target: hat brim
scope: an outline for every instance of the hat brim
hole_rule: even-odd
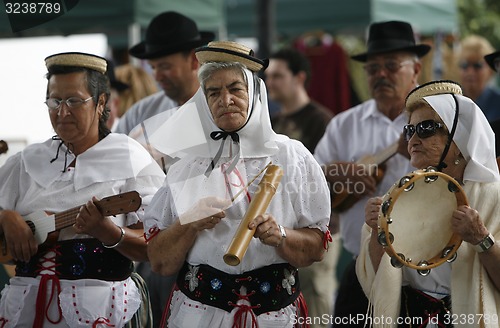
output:
[[[352,59],[361,62],[366,62],[368,58],[368,56],[380,54],[385,53],[400,51],[406,51],[415,53],[418,57],[422,57],[424,56],[430,51],[431,47],[429,45],[423,44],[419,44],[421,45],[417,45],[409,47],[399,47],[386,49],[382,49],[363,53],[357,55],[351,56]]]
[[[500,57],[500,51],[496,51],[496,52],[489,54],[485,56],[484,57],[484,58],[487,63],[491,68],[492,70],[496,71],[495,67],[494,62],[496,58]]]
[[[161,57],[184,51],[194,49],[201,46],[206,44],[211,41],[215,39],[215,34],[211,32],[204,31],[200,31],[201,39],[181,43],[166,45],[162,49],[155,51],[149,53],[146,49],[146,43],[147,42],[143,41],[129,49],[129,54],[134,57],[141,59],[152,59]]]
[[[130,86],[127,84],[117,80],[112,80],[114,81],[110,81],[110,86],[120,92],[125,90],[129,88]]]
[[[252,71],[257,72],[268,67],[269,60],[263,60],[238,52],[227,49],[214,47],[209,47],[207,46],[196,49],[196,57],[200,63],[213,62],[238,62],[244,64],[248,69]]]

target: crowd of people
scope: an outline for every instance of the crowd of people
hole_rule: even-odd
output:
[[[474,36],[462,39],[457,59],[459,81],[443,80],[421,82],[422,60],[433,48],[417,41],[411,25],[403,21],[373,22],[369,27],[365,51],[350,57],[363,65],[371,98],[337,114],[314,100],[307,91],[312,69],[307,57],[295,48],[278,49],[267,58],[260,58],[245,44],[217,39],[214,33],[199,30],[194,20],[172,11],[158,14],[147,27],[144,40],[129,49],[130,55],[146,62],[153,73],[128,64],[114,67],[113,61],[92,54],[77,52],[56,53],[45,58],[47,83],[45,104],[55,135],[12,155],[0,169],[0,229],[3,263],[15,264],[15,274],[3,288],[0,300],[0,327],[424,327],[497,327],[500,313],[500,240],[500,176],[499,171],[500,93],[490,82],[495,73],[500,71],[500,55],[485,38]],[[385,229],[383,220],[398,200],[389,191],[408,193],[419,185],[405,186],[414,172],[435,172],[424,179],[430,185],[442,176],[454,182],[438,192],[460,193],[463,202],[449,205],[441,227],[425,231],[428,239],[441,239],[449,229],[457,242],[442,252],[440,263],[414,260],[392,252],[393,242],[404,243]],[[430,210],[401,225],[410,229],[422,228]],[[349,259],[338,283],[336,277],[342,253]],[[422,204],[417,196],[414,208],[431,208],[432,204]],[[234,247],[238,249],[237,261],[227,259]]]

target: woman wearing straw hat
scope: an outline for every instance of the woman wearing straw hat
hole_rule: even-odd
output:
[[[142,216],[153,195],[164,179],[164,174],[141,145],[125,135],[111,133],[105,124],[108,117],[109,81],[106,75],[107,64],[105,58],[83,53],[61,53],[46,58],[48,84],[45,105],[56,135],[45,142],[31,145],[9,159],[0,169],[0,233],[13,258],[16,264],[16,274],[2,292],[0,304],[0,326],[5,327],[114,327],[150,327],[152,322],[146,322],[149,301],[143,281],[133,271],[133,261],[147,261],[146,243],[143,238]],[[30,218],[34,225],[30,225],[21,217],[36,212],[38,219]],[[116,195],[136,191],[141,198]],[[112,197],[109,202],[99,201],[104,197]],[[55,213],[55,218],[44,213]]]
[[[408,267],[396,268],[378,240],[378,218],[382,198],[369,198],[365,208],[365,223],[363,227],[361,253],[357,259],[356,270],[361,284],[371,303],[374,327],[407,327],[411,326],[428,327],[498,327],[500,311],[500,248],[495,239],[500,239],[500,207],[498,201],[500,197],[500,177],[495,158],[493,133],[481,109],[470,99],[464,96],[459,85],[450,81],[433,81],[416,88],[407,96],[406,105],[409,115],[409,123],[404,129],[412,165],[420,170],[432,166],[459,182],[468,200],[468,205],[462,204],[452,209],[449,221],[443,222],[437,230],[432,232],[427,241],[438,239],[448,222],[452,232],[463,240],[457,254],[456,260],[451,263],[446,262],[424,273]],[[434,209],[433,204],[424,204]],[[415,220],[425,220],[423,216]],[[438,216],[433,212],[430,216]],[[418,234],[418,230],[411,233]]]
[[[307,149],[298,142],[277,134],[272,130],[268,111],[265,84],[256,74],[266,63],[255,57],[251,49],[234,42],[218,41],[198,49],[196,55],[202,65],[199,72],[201,88],[189,102],[156,131],[149,133],[152,145],[162,152],[180,158],[169,170],[163,187],[158,191],[146,216],[145,230],[148,240],[148,252],[154,271],[169,275],[179,271],[176,288],[166,312],[169,327],[248,327],[256,325],[270,327],[292,327],[304,322],[306,313],[300,290],[297,268],[321,260],[328,235],[327,228],[330,212],[329,192],[321,169]],[[226,265],[223,257],[253,198],[257,193],[258,176],[269,162],[282,167],[284,174],[266,214],[258,215],[245,228],[256,230],[244,257],[238,265]],[[207,205],[204,212],[195,212],[193,208],[200,210],[200,205]]]

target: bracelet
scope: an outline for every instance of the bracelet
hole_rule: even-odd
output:
[[[277,247],[279,247],[282,243],[284,238],[285,239],[287,237],[286,232],[283,226],[282,225],[278,225],[278,228],[280,232],[281,236],[281,238],[279,242],[276,246]]]
[[[111,249],[116,247],[120,245],[124,239],[125,235],[125,231],[122,226],[117,226],[119,227],[121,231],[121,235],[119,241],[112,245],[106,245],[102,243],[102,245],[106,248]]]

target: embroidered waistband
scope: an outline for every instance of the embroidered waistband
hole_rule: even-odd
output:
[[[29,277],[34,277],[38,276],[40,272],[50,270],[61,279],[75,280],[76,279],[96,279],[110,281],[119,281],[127,279],[133,271],[133,262],[114,249],[105,248],[99,240],[93,238],[89,239],[79,239],[60,241],[50,248],[39,249],[38,253],[33,256],[28,263],[17,263],[16,268],[16,276]],[[42,262],[50,262],[52,266],[46,266],[42,267]],[[48,252],[55,252],[55,257],[47,257]]]
[[[257,315],[266,312],[276,311],[293,303],[300,293],[300,285],[297,269],[289,264],[275,264],[236,275],[228,274],[207,265],[201,265],[195,266],[185,263],[178,274],[177,285],[184,294],[193,300],[231,312],[239,300],[243,299],[249,302],[253,312]],[[244,295],[239,294],[241,287],[245,287],[248,292]]]

